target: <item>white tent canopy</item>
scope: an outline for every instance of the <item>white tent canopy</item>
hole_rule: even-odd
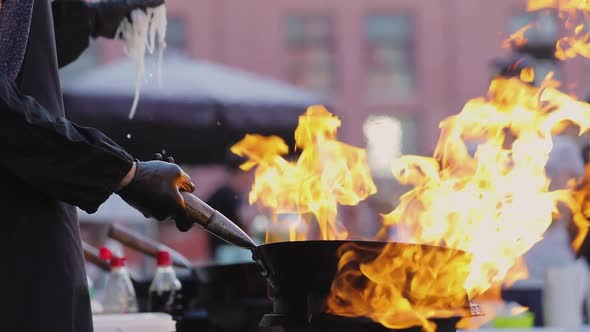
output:
[[[113,194],[106,202],[101,205],[96,213],[89,214],[78,208],[78,214],[80,222],[99,223],[111,223],[117,221],[124,221],[127,223],[145,223],[146,219],[142,214],[127,204],[117,195]]]

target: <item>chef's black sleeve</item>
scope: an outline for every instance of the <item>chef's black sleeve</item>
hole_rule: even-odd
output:
[[[74,0],[55,0],[52,4],[52,8],[57,52],[58,58],[58,64],[60,68],[64,67],[77,59],[88,47],[90,42],[92,29],[93,13],[84,1]]]
[[[0,171],[7,171],[33,187],[55,199],[77,206],[92,214],[117,188],[124,177],[128,174],[133,164],[133,158],[119,146],[99,131],[93,128],[81,127],[62,117],[55,117],[33,99],[20,93],[12,80],[0,74],[0,153]]]

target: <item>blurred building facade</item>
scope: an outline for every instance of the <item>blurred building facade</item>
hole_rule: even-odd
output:
[[[491,60],[508,52],[500,46],[509,33],[529,23],[531,16],[524,13],[526,0],[469,1],[465,0],[416,1],[412,0],[374,0],[352,1],[328,0],[168,0],[169,25],[168,40],[170,47],[194,57],[207,59],[279,79],[322,94],[329,98],[331,108],[342,120],[341,139],[362,146],[367,140],[362,124],[372,116],[392,117],[402,132],[402,153],[430,153],[438,137],[438,124],[441,119],[460,110],[466,100],[483,94],[489,79]],[[576,60],[562,64],[543,64],[541,71],[556,70],[560,79],[580,95],[586,93],[590,68],[585,60]],[[121,43],[100,41],[78,63],[67,69],[70,76],[87,67],[115,60],[123,55]],[[557,35],[558,31],[546,24],[544,33]]]
[[[419,1],[411,0],[368,0],[358,1],[322,0],[167,0],[169,20],[167,40],[170,52],[181,52],[193,57],[214,61],[271,77],[323,94],[330,102],[330,110],[343,119],[339,137],[348,143],[373,148],[368,152],[376,158],[404,153],[431,154],[438,137],[438,124],[444,118],[460,111],[467,100],[484,94],[491,75],[490,63],[497,57],[509,54],[509,50],[501,46],[510,33],[531,22],[532,16],[524,12],[526,0],[504,0],[486,1],[452,0]],[[539,62],[537,77],[553,70],[567,89],[583,97],[590,86],[590,66],[585,58],[563,63]],[[102,40],[93,45],[79,61],[63,71],[65,82],[87,69],[123,57],[122,43]],[[550,16],[532,39],[553,40],[559,33],[558,25]],[[201,195],[206,195],[223,177],[220,172],[217,177],[200,177]],[[171,231],[171,241],[177,244],[184,241],[187,249],[194,245],[196,239]]]

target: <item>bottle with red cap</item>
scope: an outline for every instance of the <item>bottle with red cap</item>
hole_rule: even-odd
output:
[[[180,300],[181,283],[177,278],[174,270],[172,266],[172,260],[170,254],[165,251],[159,251],[157,254],[157,269],[153,280],[149,289],[149,306],[148,310],[152,312],[165,312],[174,315],[178,308],[176,308]]]
[[[99,250],[99,256],[102,260],[109,261],[112,257],[112,253],[109,248],[105,247],[101,247]]]
[[[127,269],[125,265],[126,258],[122,257],[117,257],[108,251],[101,248],[101,258],[110,260],[111,269],[105,290],[103,305],[104,309],[104,313],[109,313],[113,314],[118,313],[133,313],[138,312],[138,307],[136,294]]]

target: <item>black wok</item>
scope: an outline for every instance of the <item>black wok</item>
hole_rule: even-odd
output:
[[[269,287],[269,294],[273,300],[273,312],[264,316],[261,322],[261,326],[283,326],[298,327],[314,325],[318,326],[328,321],[327,326],[335,326],[333,318],[325,314],[325,303],[338,269],[338,263],[340,259],[339,250],[344,245],[362,248],[363,257],[359,259],[364,262],[372,261],[388,246],[392,246],[401,251],[414,249],[418,246],[422,250],[428,252],[439,252],[448,255],[468,255],[464,252],[447,248],[413,244],[364,241],[296,241],[265,244],[252,249],[253,256],[261,273],[267,280]],[[465,300],[461,309],[468,316],[473,311],[466,292]],[[347,321],[338,318],[337,321]],[[457,318],[452,319],[455,323]]]

